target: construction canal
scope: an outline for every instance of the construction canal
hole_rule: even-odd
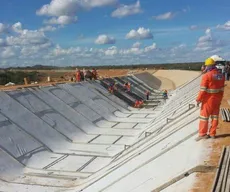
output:
[[[0,191],[13,192],[60,192],[64,191],[73,192],[137,192],[160,191],[174,191],[177,184],[177,191],[186,191],[193,185],[194,173],[201,171],[211,171],[216,168],[203,166],[203,157],[207,155],[202,142],[196,142],[199,111],[194,102],[199,89],[200,76],[173,90],[168,92],[168,99],[164,99],[161,92],[155,88],[149,75],[144,74],[111,79],[109,78],[101,80],[42,87],[34,87],[0,92]],[[122,87],[125,82],[131,82],[131,92],[127,91]],[[113,93],[108,93],[108,87],[115,83],[116,87]],[[150,91],[149,100],[146,100],[146,91]],[[141,102],[138,109],[134,107],[137,101]]]

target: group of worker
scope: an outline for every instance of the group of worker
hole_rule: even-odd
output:
[[[114,93],[114,90],[117,90],[117,85],[116,87],[117,83],[113,82],[111,83],[110,83],[108,87],[108,91],[111,93]],[[131,84],[129,82],[125,82],[127,83],[124,83],[123,87],[124,87],[125,92],[130,92],[131,90]]]
[[[109,84],[108,89],[109,93],[113,94],[115,90],[118,90],[117,85],[117,83],[113,82]],[[127,92],[131,92],[131,86],[130,82],[125,82],[123,85],[124,91]],[[144,101],[142,100],[135,100],[134,105],[133,107],[138,108],[140,108],[144,103]],[[148,91],[146,91],[146,93],[147,101],[149,98],[150,92]]]
[[[75,76],[76,82],[79,82],[89,80],[94,80],[92,79],[96,80],[98,79],[98,75],[97,70],[93,68],[92,71],[88,70],[84,70],[86,69],[84,67],[82,71],[80,69],[76,68],[76,72]]]
[[[205,60],[205,67],[202,68],[202,79],[200,85],[200,89],[197,99],[196,97],[197,106],[201,105],[200,115],[199,130],[199,135],[197,139],[196,140],[198,141],[202,139],[215,138],[216,138],[216,131],[218,124],[219,115],[220,107],[224,92],[225,82],[225,75],[222,71],[218,69],[217,65],[221,58],[215,55]],[[209,118],[211,118],[211,126],[209,130],[209,127]]]

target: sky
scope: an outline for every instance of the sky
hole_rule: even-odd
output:
[[[41,0],[37,1],[25,0],[1,0],[0,23],[0,67],[29,66],[37,65],[72,66],[115,65],[143,64],[176,63],[204,61],[206,58],[217,54],[227,60],[230,59],[230,0],[177,0],[173,1],[165,0]]]

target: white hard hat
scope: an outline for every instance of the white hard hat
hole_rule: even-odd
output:
[[[218,55],[214,55],[209,58],[212,58],[215,62],[218,61],[225,61],[223,58]]]

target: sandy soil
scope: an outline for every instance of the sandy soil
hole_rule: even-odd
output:
[[[228,122],[223,122],[221,118],[220,116],[220,120],[217,132],[217,138],[212,142],[211,146],[212,152],[208,158],[204,162],[208,165],[214,166],[218,166],[219,158],[220,158],[223,146],[229,146],[230,144],[230,123]],[[207,174],[198,174],[196,175],[197,179],[193,189],[192,188],[191,192],[207,192],[211,191],[212,185],[214,181],[215,175],[215,173],[209,173]],[[227,101],[230,97],[230,82],[226,82],[227,86],[226,85],[225,90],[224,97],[222,101],[221,107],[226,108],[230,108],[230,107]]]
[[[176,85],[175,85],[174,81],[173,81],[168,78],[163,77],[159,76],[155,76],[161,81],[161,85],[159,89],[161,90],[165,89],[168,90],[172,90],[176,89]]]
[[[172,81],[173,85],[172,84],[172,89],[182,85],[186,82],[187,82],[193,79],[199,75],[200,75],[200,72],[195,71],[177,70],[159,70],[155,72],[154,71],[153,75],[163,80],[162,84],[162,88],[160,89],[166,89],[166,87],[169,87],[169,81]]]

